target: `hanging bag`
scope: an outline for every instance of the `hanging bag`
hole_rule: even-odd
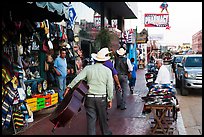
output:
[[[23,55],[23,48],[21,40],[21,36],[22,37],[20,33],[19,44],[17,46],[17,50],[19,54],[19,55]]]
[[[53,45],[50,39],[49,41],[48,39],[48,43],[49,49],[53,49]]]
[[[49,65],[45,60],[45,71],[48,71],[49,69]]]
[[[72,29],[68,29],[67,32],[68,41],[71,42],[75,41],[74,40],[74,33]]]
[[[47,44],[47,40],[45,39],[43,42],[43,44],[42,51],[46,53],[50,52],[49,51],[49,48]]]
[[[48,63],[52,63],[53,62],[53,58],[52,58],[51,54],[47,54],[47,56],[46,60]]]

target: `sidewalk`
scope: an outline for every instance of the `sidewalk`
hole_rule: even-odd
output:
[[[147,86],[146,88],[145,73],[145,69],[138,69],[137,74],[137,79],[134,94],[128,94],[127,97],[127,109],[125,110],[121,110],[116,108],[116,98],[113,99],[113,105],[112,109],[108,110],[109,124],[110,128],[112,131],[113,135],[151,135],[151,125],[148,120],[143,114],[142,116],[142,111],[144,103],[141,98],[141,97],[146,95],[148,91]],[[49,116],[52,111],[53,111],[55,107],[52,107],[47,109],[40,112],[37,112],[34,116],[34,122],[30,124],[28,128],[23,132],[20,132],[16,135],[72,135],[86,135],[86,118],[85,109],[83,106],[81,112],[77,115],[64,127],[57,128],[53,134],[51,131],[54,126],[49,120]],[[185,129],[183,125],[183,122],[182,117],[180,113],[178,113],[178,117],[176,126],[178,126],[173,134],[174,135],[185,135]],[[97,135],[101,135],[100,130],[98,124],[97,125]]]

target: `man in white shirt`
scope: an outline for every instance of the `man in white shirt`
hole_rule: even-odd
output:
[[[155,79],[155,83],[160,84],[171,84],[171,76],[169,71],[163,64],[163,60],[161,59],[157,59],[156,61],[156,65],[159,70],[157,76],[156,81]]]

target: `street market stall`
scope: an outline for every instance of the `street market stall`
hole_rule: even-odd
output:
[[[57,86],[52,84],[57,82],[51,80],[51,65],[54,59],[58,56],[58,52],[61,47],[68,45],[69,44],[64,45],[63,42],[71,42],[67,39],[73,37],[67,27],[61,23],[49,21],[56,17],[56,22],[64,18],[64,14],[59,15],[54,12],[47,11],[47,9],[41,7],[37,7],[35,2],[31,3],[27,2],[18,2],[17,5],[6,2],[3,8],[2,25],[2,67],[2,128],[3,134],[15,134],[27,127],[29,123],[34,121],[33,114],[35,112],[54,105],[58,104],[58,90]],[[50,68],[46,68],[46,63],[49,64]],[[72,46],[69,46],[70,55]],[[55,3],[60,5],[63,3]],[[26,12],[27,14],[21,13]],[[53,74],[53,78],[55,79]]]
[[[176,128],[171,126],[177,121],[177,111],[179,111],[178,104],[178,100],[177,100],[175,95],[176,93],[176,89],[172,86],[168,84],[164,84],[160,85],[161,84],[154,84],[156,85],[152,85],[149,89],[149,92],[146,97],[142,97],[143,100],[145,100],[145,102],[143,110],[143,114],[153,115],[152,119],[149,115],[150,124],[151,122],[152,126],[152,134],[156,134],[154,133],[161,130],[163,134],[168,134],[172,133],[175,129]]]

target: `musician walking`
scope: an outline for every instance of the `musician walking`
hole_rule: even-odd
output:
[[[95,64],[86,66],[71,82],[67,87],[64,96],[69,92],[70,88],[72,88],[81,80],[86,80],[89,87],[89,89],[85,99],[85,103],[84,105],[86,110],[87,124],[87,134],[90,135],[96,135],[96,123],[97,119],[99,120],[100,130],[101,128],[101,133],[104,135],[112,135],[112,133],[110,129],[109,128],[107,118],[107,105],[109,110],[112,106],[113,92],[113,80],[112,73],[110,69],[103,65],[104,62],[110,59],[110,56],[106,56],[105,53],[100,50],[97,54],[93,53],[92,55],[93,59],[97,62]]]

